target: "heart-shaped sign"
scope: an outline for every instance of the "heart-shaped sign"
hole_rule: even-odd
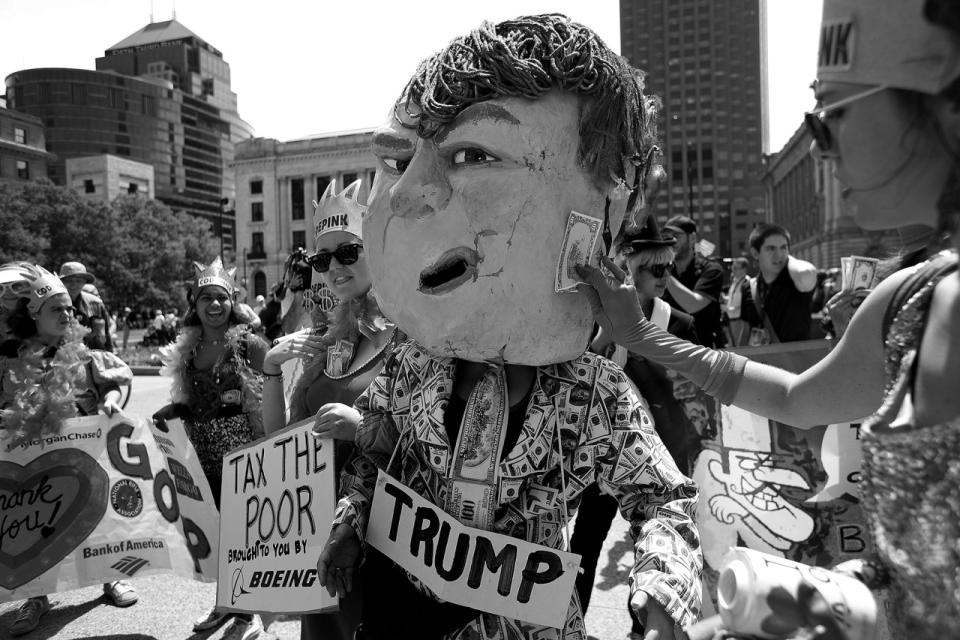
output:
[[[104,515],[107,506],[109,479],[107,472],[89,454],[77,449],[61,449],[42,454],[25,466],[10,462],[0,462],[0,586],[11,590],[32,580],[54,566],[71,552],[94,531]]]

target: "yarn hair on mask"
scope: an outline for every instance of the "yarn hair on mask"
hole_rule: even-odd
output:
[[[583,97],[578,158],[598,186],[604,187],[614,180],[624,180],[624,162],[632,158],[635,164],[643,163],[647,150],[656,143],[656,120],[659,110],[659,99],[644,94],[644,73],[609,48],[592,30],[559,13],[522,17],[496,24],[485,22],[465,36],[453,40],[447,47],[422,62],[408,83],[395,107],[394,116],[404,126],[416,129],[419,137],[430,138],[471,104],[504,97],[519,97],[535,100],[556,88]]]

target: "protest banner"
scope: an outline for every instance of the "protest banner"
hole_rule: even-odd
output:
[[[176,437],[164,445],[169,455],[162,453],[146,420],[119,413],[111,418],[101,415],[65,420],[61,431],[13,446],[9,440],[0,442],[0,602],[53,593],[115,580],[157,573],[168,573],[208,581],[217,579],[210,562],[216,542],[216,514],[204,476],[190,458],[196,456],[185,437]],[[180,507],[192,503],[188,512]]]
[[[704,557],[704,594],[704,615],[715,613],[717,578],[724,556],[731,547],[740,546],[811,565],[831,567],[841,562],[873,554],[873,547],[859,500],[858,487],[860,467],[859,421],[801,428],[771,420],[733,406],[721,406],[716,415],[715,438],[702,442],[703,449],[697,457],[693,477],[701,489],[697,512]],[[832,343],[825,339],[732,349],[750,359],[794,372],[804,371],[828,354]],[[887,637],[881,611],[879,638]]]
[[[468,527],[381,470],[378,476],[368,527],[366,541],[413,575],[445,601],[513,619],[558,628],[564,624],[580,562],[580,556],[496,533]]]
[[[224,455],[221,504],[219,575],[217,606],[232,611],[271,613],[306,613],[334,610],[338,604],[317,581],[317,561],[330,533],[336,502],[336,479],[334,471],[334,440],[315,438],[311,432],[314,421],[312,417]]]

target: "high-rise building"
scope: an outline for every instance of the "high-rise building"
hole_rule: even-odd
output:
[[[748,251],[746,239],[754,225],[764,221],[763,150],[767,135],[765,115],[765,0],[620,0],[621,53],[635,66],[647,72],[646,89],[663,100],[662,136],[664,162],[670,179],[655,202],[659,219],[678,214],[688,215],[698,223],[700,236],[716,245],[719,257],[737,256]]]
[[[233,161],[235,144],[254,135],[251,127],[238,116],[236,94],[230,90],[230,70],[221,53],[175,20],[150,24],[106,50],[104,57],[96,59],[96,71],[73,69],[34,69],[15,72],[5,79],[8,107],[40,118],[45,128],[47,150],[57,154],[59,161],[48,164],[48,174],[56,184],[66,184],[66,159],[111,154],[150,164],[155,170],[155,196],[172,208],[208,219],[228,250],[235,248],[235,223],[232,210],[222,204],[234,200],[233,173],[226,168]]]

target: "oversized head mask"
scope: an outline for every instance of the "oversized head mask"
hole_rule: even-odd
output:
[[[624,171],[624,157],[644,157],[639,125],[626,133],[608,123],[626,119],[623,95],[629,95],[633,114],[644,120],[643,96],[638,78],[587,29],[560,16],[536,16],[494,26],[487,23],[463,42],[492,39],[518,49],[517,59],[471,60],[462,78],[444,71],[443,87],[457,94],[480,97],[462,102],[457,109],[431,113],[433,106],[456,104],[429,84],[437,79],[430,68],[449,69],[455,56],[449,48],[424,62],[406,89],[389,122],[374,134],[373,149],[380,162],[363,227],[365,250],[375,293],[384,314],[433,354],[471,360],[537,365],[566,361],[579,356],[586,348],[595,321],[584,293],[555,293],[555,279],[567,222],[572,210],[606,222],[610,233],[616,234],[624,211],[613,221],[607,197]],[[529,95],[530,86],[514,87],[509,79],[492,91],[457,85],[470,83],[472,66],[497,65],[524,67],[541,64],[539,95]],[[544,30],[526,23],[545,24],[558,33],[553,54],[541,61],[524,60],[530,49],[520,41],[526,30],[536,35]],[[619,64],[623,75],[606,79],[618,88],[611,89],[597,80],[602,54]],[[584,130],[607,125],[615,148],[606,147]],[[577,72],[566,70],[563,46],[581,65]],[[619,110],[604,95],[607,90],[620,96]],[[595,265],[604,243],[598,242],[591,260]],[[550,69],[558,76],[550,80],[543,69]],[[597,117],[598,104],[609,110]],[[550,66],[557,55],[565,63]]]

